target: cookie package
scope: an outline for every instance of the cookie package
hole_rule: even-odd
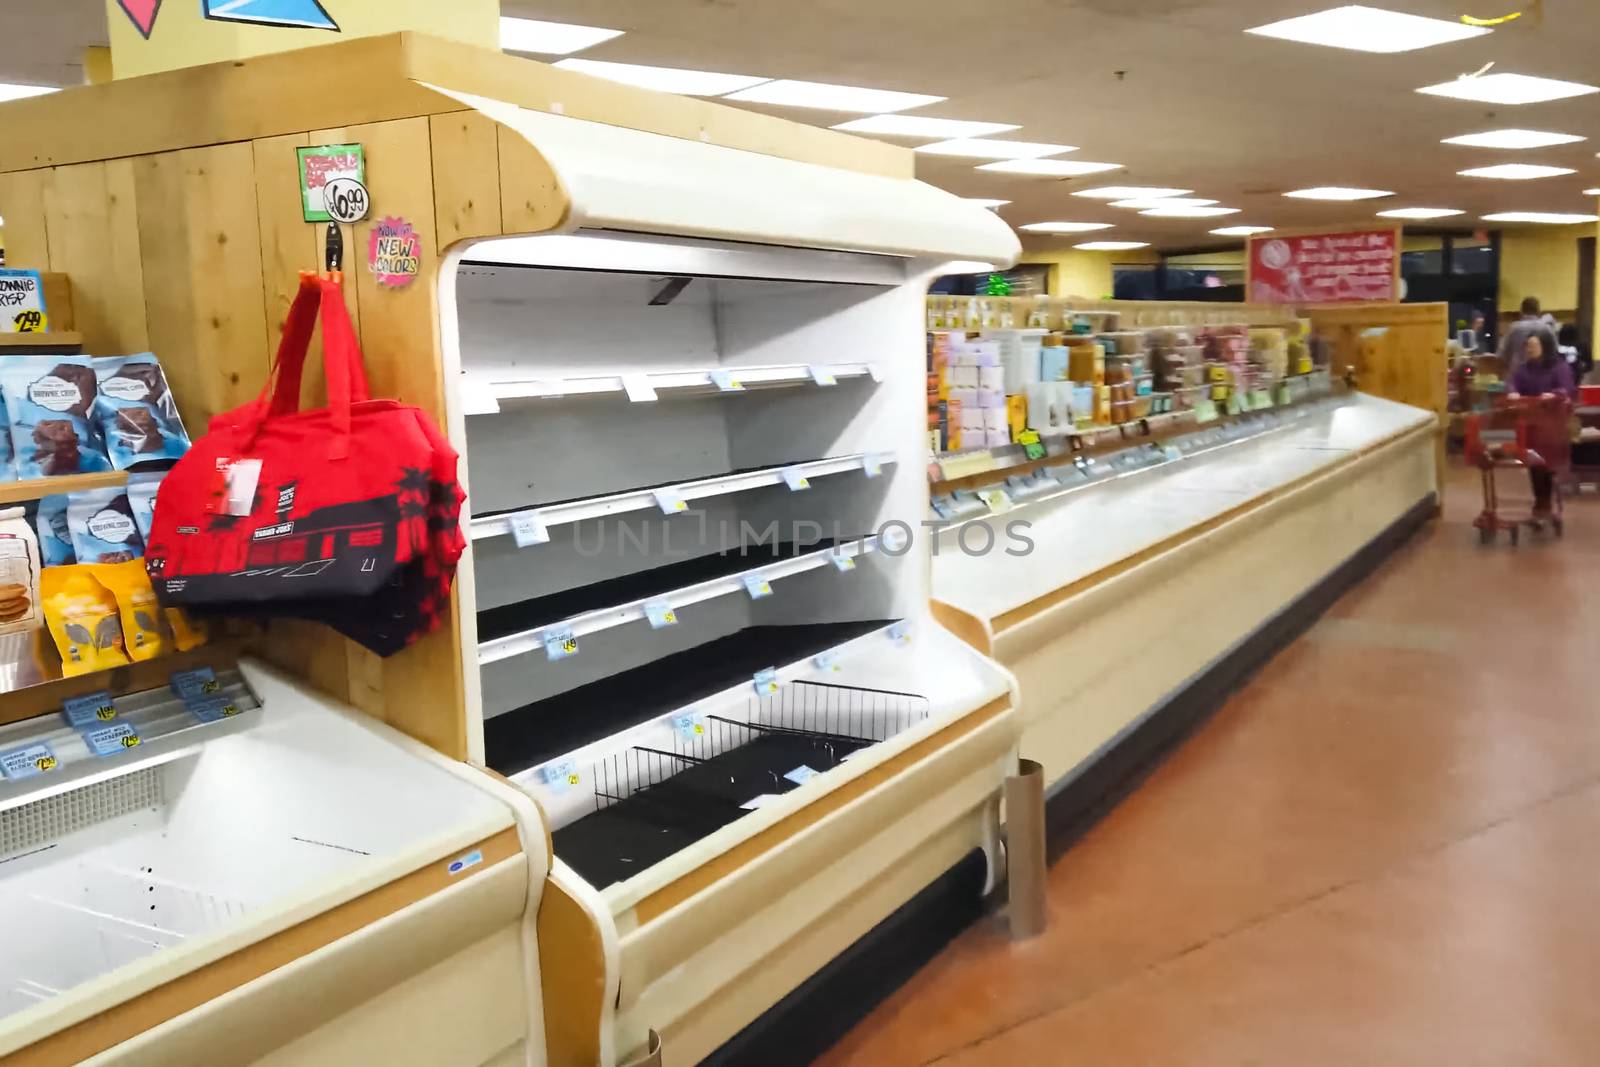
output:
[[[190,443],[163,371],[155,355],[146,353],[119,358],[97,359],[93,364],[97,382],[95,417],[112,465],[116,470],[147,469],[169,466],[189,449]]]
[[[112,469],[96,426],[94,416],[97,393],[96,377],[91,356],[19,356],[0,360],[0,393],[4,394],[17,479],[23,480]]]
[[[115,595],[93,577],[87,567],[46,568],[41,574],[41,590],[45,621],[61,657],[63,676],[71,676],[126,665],[129,661],[125,648],[120,611]]]
[[[78,563],[119,563],[142,557],[144,548],[125,489],[118,487],[88,490],[70,495],[67,509],[68,527]]]
[[[42,621],[40,590],[41,567],[38,547],[33,531],[27,522],[23,507],[0,510],[0,634],[18,633],[37,629]]]
[[[35,517],[35,522],[42,565],[48,567],[74,564],[77,560],[68,525],[67,510],[69,497],[65,494],[55,494],[41,498]]]

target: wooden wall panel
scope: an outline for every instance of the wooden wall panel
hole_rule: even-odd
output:
[[[601,1061],[599,1041],[606,989],[606,965],[604,947],[597,929],[581,902],[568,893],[560,881],[550,880],[545,883],[537,918],[537,936],[544,997],[543,1007],[546,1050],[550,1067],[589,1067]]]
[[[86,352],[107,355],[139,352],[150,349],[133,162],[125,159],[57,167],[43,188],[43,203],[49,246],[50,269],[70,275],[75,291],[75,314]]]
[[[48,168],[0,175],[0,218],[5,218],[5,245],[7,265],[15,268],[50,269],[49,253],[44,204],[44,189],[54,173]]]
[[[501,231],[501,197],[499,163],[498,124],[481,113],[465,111],[433,116],[430,120],[433,175],[438,246],[442,250],[462,239],[498,235]]]

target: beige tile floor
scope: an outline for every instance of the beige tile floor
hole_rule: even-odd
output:
[[[1469,523],[1480,502],[1475,476],[1456,471],[1444,514],[1264,670],[1050,871],[1051,927],[1041,939],[1014,945],[997,919],[975,925],[818,1062],[826,1067],[1032,1065],[1338,1065],[1600,1065],[1600,498],[1572,501],[1566,539],[1481,548]]]

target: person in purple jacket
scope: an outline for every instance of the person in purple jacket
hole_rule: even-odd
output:
[[[1526,397],[1550,400],[1561,397],[1572,403],[1577,400],[1577,389],[1570,368],[1545,336],[1545,331],[1529,333],[1525,338],[1522,357],[1513,374],[1507,399]],[[1533,514],[1536,519],[1550,517],[1554,475],[1548,468],[1530,468],[1529,472],[1535,499]],[[1540,441],[1536,432],[1530,435],[1529,448],[1544,455],[1554,454],[1551,446]]]

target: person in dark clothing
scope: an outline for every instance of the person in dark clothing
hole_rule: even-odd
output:
[[[1552,400],[1562,396],[1570,402],[1576,402],[1577,391],[1572,372],[1545,337],[1547,331],[1531,333],[1526,337],[1521,361],[1513,374],[1508,398],[1513,400],[1524,397]],[[1551,514],[1554,474],[1547,468],[1529,467],[1529,473],[1535,500],[1533,514],[1536,519],[1548,518]],[[1552,455],[1559,442],[1543,441],[1534,434],[1528,442],[1528,447],[1542,455]]]
[[[1536,297],[1526,297],[1521,303],[1521,317],[1504,331],[1497,353],[1501,360],[1503,374],[1510,376],[1521,361],[1525,352],[1528,338],[1532,333],[1547,337],[1549,351],[1554,354],[1558,348],[1555,332],[1541,316],[1541,303]]]
[[[1564,324],[1559,329],[1557,338],[1559,353],[1570,369],[1575,382],[1581,383],[1594,366],[1593,358],[1586,345],[1581,344],[1578,328],[1575,324]]]

